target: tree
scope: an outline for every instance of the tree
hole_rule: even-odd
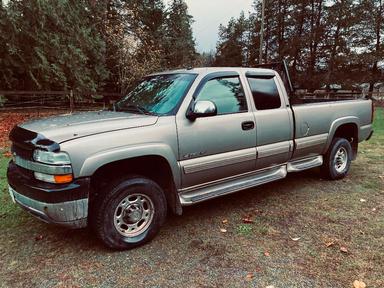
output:
[[[165,65],[170,68],[185,67],[192,66],[196,58],[195,42],[193,38],[192,28],[191,26],[193,21],[191,16],[188,13],[188,8],[184,0],[173,0],[170,5],[167,15],[166,24],[165,53]]]
[[[369,82],[371,92],[375,83],[384,79],[380,66],[384,58],[383,36],[384,32],[384,7],[383,0],[363,0],[358,2],[351,0],[267,0],[265,8],[263,58],[264,62],[273,62],[287,59],[291,66],[291,74],[296,84],[311,90],[337,83],[342,83],[344,87],[354,87],[356,83]],[[251,66],[257,63],[257,55],[259,51],[261,15],[261,0],[255,0],[253,5],[254,11],[246,19],[242,13],[239,19],[231,19],[226,26],[221,25],[219,31],[219,40],[217,45],[216,64],[235,66],[244,65]]]
[[[383,0],[362,0],[357,8],[358,12],[359,22],[355,36],[355,48],[362,51],[358,60],[363,66],[367,66],[365,70],[368,72],[369,91],[373,92],[374,84],[378,81],[384,81],[383,77],[380,72],[379,63],[384,59],[384,44],[383,40],[384,30],[384,4]]]
[[[101,86],[108,73],[104,65],[104,60],[105,45],[94,24],[93,7],[86,1],[62,0],[58,1],[38,0],[11,1],[6,8],[2,8],[1,30],[6,44],[1,47],[4,53],[0,61],[1,87],[7,89],[25,89],[38,90],[42,89],[53,90],[72,89],[78,91],[95,91]]]
[[[249,22],[246,18],[243,11],[238,19],[232,18],[229,22],[227,26],[220,25],[219,30],[219,41],[217,45],[217,51],[216,56],[215,65],[220,66],[241,66],[246,65],[249,61],[249,55],[248,51],[250,40],[249,26]]]

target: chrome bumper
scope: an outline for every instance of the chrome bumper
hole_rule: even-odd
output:
[[[71,228],[81,228],[87,226],[88,202],[88,198],[58,203],[46,203],[32,199],[16,192],[13,188],[9,186],[9,191],[12,197],[16,203],[31,214],[44,222],[51,223]]]

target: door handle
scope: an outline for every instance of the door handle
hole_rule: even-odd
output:
[[[241,127],[242,125],[242,130],[251,130],[255,127],[255,123],[252,121],[245,121],[247,122],[242,122]]]

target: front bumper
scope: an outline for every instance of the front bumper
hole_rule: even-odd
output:
[[[13,197],[15,202],[34,216],[45,222],[73,228],[81,228],[87,225],[88,206],[89,178],[78,179],[71,183],[67,184],[54,184],[42,182],[33,178],[21,168],[16,165],[11,161],[8,167],[7,175],[9,186],[9,191]]]

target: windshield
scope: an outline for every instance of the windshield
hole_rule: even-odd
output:
[[[146,114],[164,115],[173,111],[177,106],[186,93],[196,76],[195,74],[166,74],[162,75],[156,75],[147,77],[127,95],[117,102],[114,105],[116,111],[124,111],[128,112]]]

